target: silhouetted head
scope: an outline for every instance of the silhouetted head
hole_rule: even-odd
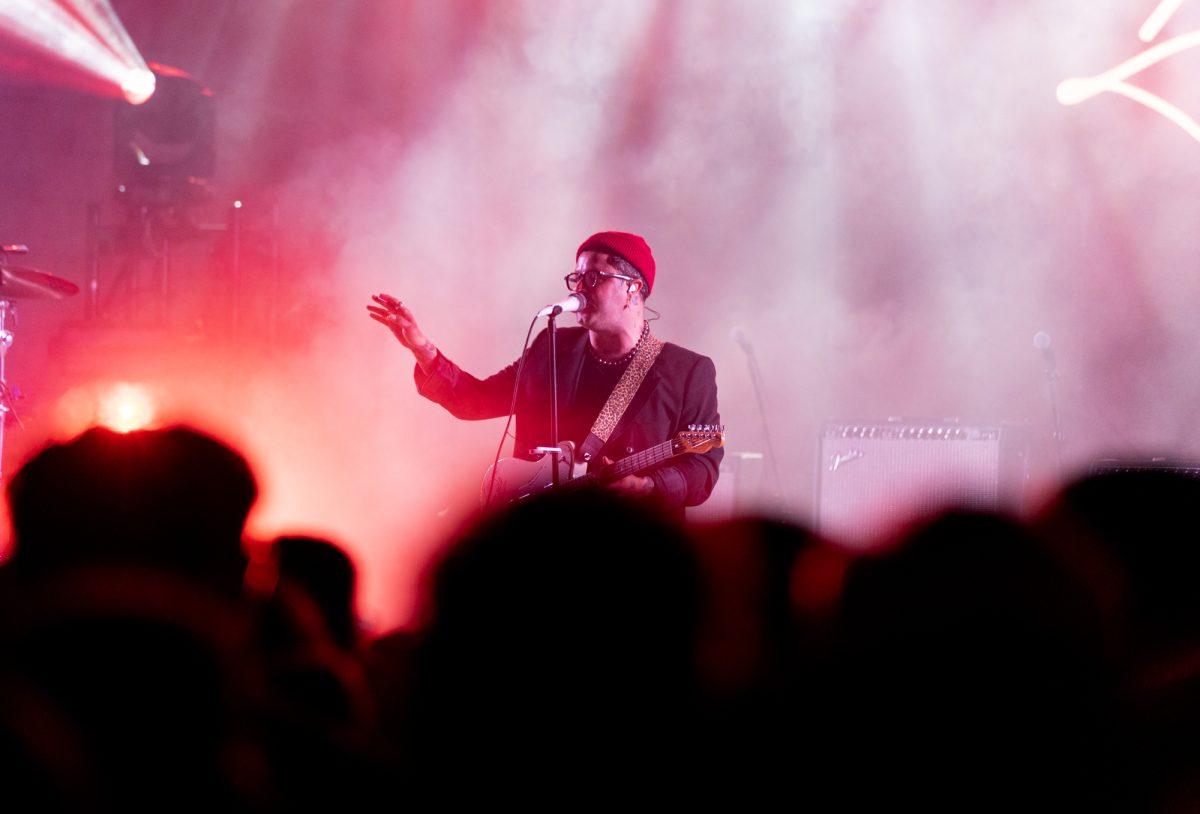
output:
[[[341,647],[352,650],[357,644],[357,623],[355,607],[355,588],[356,578],[354,566],[348,555],[336,544],[328,540],[306,536],[284,536],[276,539],[273,546],[280,587],[296,587],[303,591],[316,605],[332,638]]]
[[[652,771],[659,777],[684,753],[685,723],[693,699],[694,671],[693,645],[698,603],[697,569],[683,533],[650,509],[605,492],[579,491],[531,499],[483,522],[452,547],[433,572],[427,634],[418,658],[413,748],[434,772],[440,770],[540,790],[547,782],[621,784]]]
[[[1014,522],[995,516],[951,513],[915,530],[900,547],[860,560],[850,570],[843,599],[841,685],[849,744],[865,773],[885,772],[909,794],[935,794],[972,809],[985,800],[1024,799],[1037,788],[1053,801],[1104,799],[1104,784],[1095,779],[1095,766],[1101,765],[1109,685],[1098,618],[1084,583],[1030,532]]]
[[[249,711],[264,708],[261,673],[251,648],[250,628],[237,604],[192,581],[157,570],[97,567],[46,576],[15,605],[5,607],[0,632],[3,678],[30,691],[34,705],[24,720],[62,741],[53,745],[62,758],[74,757],[88,773],[88,810],[143,809],[184,793],[199,808],[235,811],[244,781],[256,782],[253,760],[260,754],[249,724]],[[40,713],[50,720],[29,719]],[[229,760],[235,754],[248,761]]]
[[[778,520],[748,517],[695,528],[693,534],[704,571],[707,590],[701,643],[706,673],[716,686],[728,689],[783,679],[783,675],[797,666],[797,658],[812,656],[836,603],[847,557],[818,540],[805,528]]]
[[[1167,471],[1144,470],[1112,472],[1086,477],[1068,485],[1038,520],[1045,533],[1079,549],[1098,552],[1107,567],[1095,569],[1103,583],[1096,586],[1113,606],[1113,617],[1125,629],[1122,635],[1136,641],[1137,649],[1155,649],[1194,642],[1200,631],[1200,592],[1195,588],[1200,577],[1200,527],[1195,518],[1195,508],[1200,505],[1200,479]]]
[[[256,482],[245,459],[229,446],[192,428],[177,428],[121,434],[96,427],[70,441],[45,448],[24,465],[7,487],[15,541],[13,565],[27,576],[92,565],[137,565],[179,573],[230,595],[239,592],[245,561],[240,542],[244,523],[257,494]]]

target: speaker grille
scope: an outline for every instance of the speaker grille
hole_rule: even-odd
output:
[[[1012,485],[1004,482],[1006,465],[1001,443],[1013,434],[1011,429],[994,426],[966,426],[944,423],[903,424],[894,422],[833,422],[825,424],[819,444],[817,526],[822,533],[852,545],[866,545],[890,533],[899,525],[949,506],[988,511],[998,509]]]

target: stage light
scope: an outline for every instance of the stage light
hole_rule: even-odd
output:
[[[156,88],[156,78],[151,70],[133,70],[122,85],[122,90],[127,101],[135,105],[143,104],[152,96]]]
[[[214,175],[216,158],[215,100],[211,91],[186,72],[172,66],[150,63],[155,91],[146,103],[138,106],[122,105],[117,110],[114,132],[115,167],[124,200],[136,209],[146,205],[181,206],[203,194],[204,184]]]
[[[123,433],[150,427],[155,423],[158,413],[157,400],[153,391],[145,385],[125,382],[107,384],[94,384],[78,386],[70,390],[58,399],[55,411],[56,432],[63,437],[71,437],[91,427],[102,426]]]
[[[4,0],[0,5],[0,33],[10,40],[12,47],[0,50],[10,74],[76,86],[113,96],[119,96],[134,104],[141,104],[151,97],[155,89],[155,79],[107,0]]]
[[[124,433],[149,427],[156,418],[156,409],[153,395],[146,386],[128,383],[117,383],[103,394],[97,406],[97,423],[114,431]]]

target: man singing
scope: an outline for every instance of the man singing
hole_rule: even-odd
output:
[[[653,337],[644,315],[644,302],[654,286],[656,267],[649,245],[640,236],[622,232],[600,232],[586,239],[578,248],[575,271],[565,277],[568,289],[584,295],[587,305],[578,312],[579,326],[557,331],[557,371],[561,438],[551,438],[547,331],[543,330],[528,348],[516,405],[516,457],[536,458],[531,449],[571,440],[589,463],[623,458],[672,438],[690,425],[719,425],[714,364],[711,359]],[[419,328],[412,311],[396,298],[380,293],[367,308],[372,318],[384,324],[416,358],[415,380],[420,394],[442,405],[458,418],[474,420],[508,416],[518,366],[516,362],[485,380],[474,378],[445,357]],[[674,511],[704,502],[714,487],[723,450],[719,447],[702,454],[687,454],[669,459],[653,469],[617,480],[610,486],[626,493],[652,497],[663,507]],[[649,366],[632,396],[613,392],[630,365]],[[604,422],[597,417],[608,404],[607,414],[620,416],[604,442],[592,432]]]

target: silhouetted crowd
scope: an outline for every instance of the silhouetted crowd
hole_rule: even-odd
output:
[[[418,624],[368,640],[354,613],[355,571],[349,557],[330,540],[281,537],[248,581],[242,529],[258,491],[243,456],[205,434],[178,428],[122,434],[96,429],[40,452],[7,484],[15,552],[0,570],[0,797],[42,811],[192,810],[246,812],[520,806],[539,808],[690,806],[854,811],[872,809],[1200,811],[1200,554],[1192,513],[1200,504],[1200,481],[1166,472],[1113,472],[1074,481],[1028,523],[985,514],[949,513],[908,529],[887,547],[857,557],[795,525],[753,517],[685,530],[654,509],[604,492],[564,491],[481,518],[444,548],[428,571]]]

